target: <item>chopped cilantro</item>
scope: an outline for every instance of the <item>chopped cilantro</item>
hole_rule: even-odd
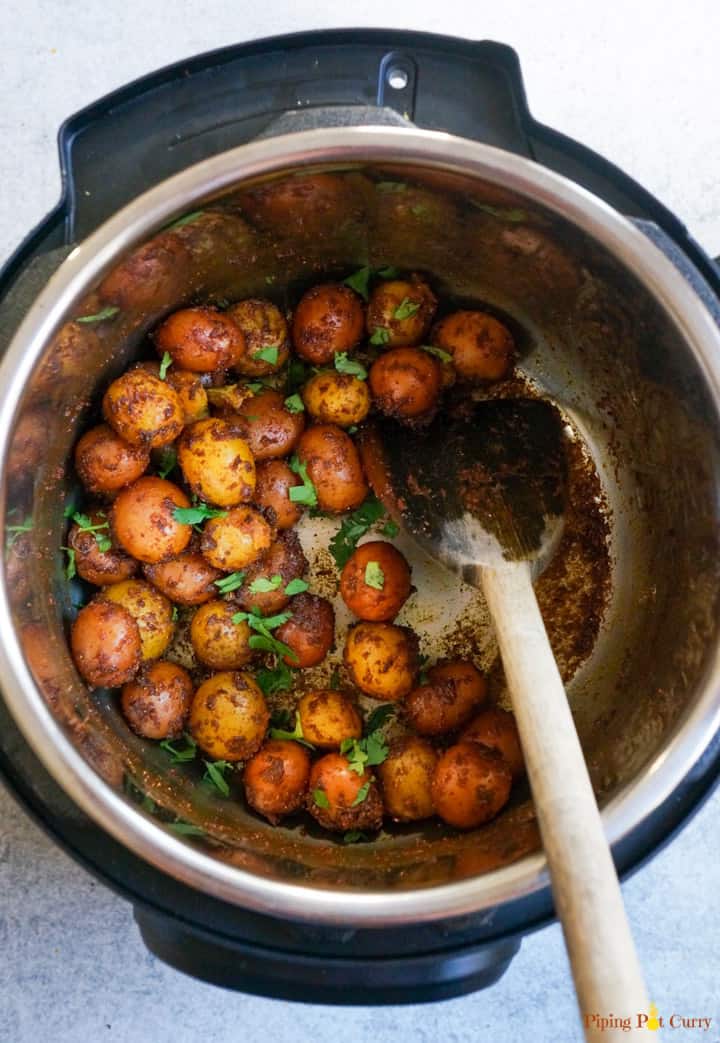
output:
[[[396,279],[400,273],[398,268],[394,266],[386,266],[377,270],[376,274],[383,279]]]
[[[280,656],[286,656],[297,661],[297,655],[290,647],[272,636],[272,631],[292,618],[292,613],[288,611],[264,618],[258,609],[254,609],[248,613],[243,611],[233,614],[232,621],[235,625],[245,621],[255,633],[249,638],[249,646],[254,649],[271,652]]]
[[[32,516],[28,515],[21,524],[13,525],[5,525],[6,537],[6,551],[9,551],[19,537],[24,533],[32,531],[33,527],[33,521]]]
[[[243,571],[235,571],[225,576],[218,580],[214,581],[214,585],[217,586],[219,592],[223,595],[225,595],[237,589],[243,584],[246,573]]]
[[[76,551],[72,548],[63,546],[61,549],[66,552],[68,560],[65,569],[65,576],[67,580],[71,580],[77,575],[76,562]]]
[[[166,379],[168,369],[169,369],[173,361],[171,355],[165,350],[161,359],[158,377],[162,380]]]
[[[74,320],[81,324],[90,324],[107,320],[113,318],[120,310],[118,306],[109,306],[94,314],[80,317]]]
[[[197,826],[182,820],[177,820],[174,822],[168,824],[168,828],[181,835],[190,836],[206,836],[205,830]]]
[[[284,593],[289,597],[305,592],[309,589],[309,584],[301,578],[294,578],[285,586]]]
[[[393,316],[394,320],[403,320],[411,317],[416,314],[420,308],[420,304],[413,302],[407,297],[405,297],[394,311]]]
[[[228,510],[214,508],[202,503],[198,503],[188,508],[176,508],[172,511],[174,520],[181,524],[198,525],[208,519],[228,516]]]
[[[194,222],[205,213],[202,209],[198,211],[191,212],[181,217],[169,225],[166,230],[170,231],[184,226]]]
[[[185,743],[184,747],[179,747],[172,741],[168,739],[164,740],[159,744],[161,749],[170,754],[171,758],[173,764],[189,762],[195,758],[197,751],[197,745],[192,737],[187,733],[183,733],[183,739]]]
[[[282,578],[278,573],[268,579],[264,577],[259,577],[251,582],[249,586],[249,591],[254,594],[263,593],[268,593],[277,589],[282,584]]]
[[[351,805],[353,807],[357,806],[365,801],[368,795],[370,787],[370,781],[366,781],[359,789],[356,796]]]
[[[273,727],[271,720],[270,738],[278,740],[296,741],[309,748],[314,749],[313,745],[306,740],[304,736],[299,712],[296,712],[295,719],[295,725],[293,731],[289,730],[289,722],[286,715],[279,720],[278,724],[283,725],[287,724],[287,727],[277,726]]]
[[[322,808],[329,808],[330,804],[329,800],[324,790],[317,788],[313,791],[313,799],[316,805]]]
[[[384,762],[388,754],[388,748],[383,733],[379,730],[375,730],[363,739],[349,739],[343,740],[340,746],[340,753],[346,757],[349,767],[359,775],[362,775],[367,767],[378,765]]]
[[[380,531],[382,535],[386,536],[391,539],[397,536],[399,532],[399,527],[395,521],[390,518],[381,529]]]
[[[340,373],[355,376],[362,381],[367,378],[367,371],[359,362],[349,359],[346,352],[340,352],[335,355],[334,364],[336,370]]]
[[[387,703],[375,708],[367,722],[367,731],[369,734],[378,730],[390,719],[396,715],[397,711],[396,705],[392,703]]]
[[[289,690],[292,686],[293,680],[292,674],[288,666],[281,661],[273,668],[261,668],[255,675],[255,680],[265,695],[272,695],[280,692]]]
[[[229,796],[230,790],[227,782],[224,776],[225,772],[232,769],[232,764],[224,760],[210,761],[204,760],[205,772],[202,780],[211,782],[220,793],[225,797]]]
[[[264,361],[273,366],[277,365],[279,354],[279,345],[268,345],[252,353],[252,358],[259,361]]]
[[[369,282],[371,275],[371,269],[368,265],[359,269],[350,276],[343,280],[344,284],[355,291],[367,301],[369,294]]]
[[[354,829],[345,832],[343,836],[343,844],[352,844],[360,842],[366,842],[370,839],[366,833],[360,830]]]
[[[492,216],[510,223],[520,223],[529,220],[529,216],[527,212],[518,208],[499,208],[471,200],[472,205],[476,208]]]
[[[420,345],[421,349],[435,356],[444,363],[452,362],[452,355],[444,350],[432,345]]]
[[[303,401],[299,393],[295,393],[285,398],[284,402],[284,406],[286,410],[294,414],[303,412],[305,408]]]
[[[330,542],[329,548],[338,568],[342,569],[351,556],[356,547],[359,540],[377,522],[386,517],[384,506],[372,495],[358,508],[343,520],[340,528]]]
[[[176,452],[173,448],[168,446],[162,449],[159,460],[159,465],[157,471],[159,477],[165,479],[170,472],[174,469],[177,463],[177,456]]]
[[[377,590],[383,590],[385,581],[385,575],[378,561],[369,561],[366,565],[364,575],[365,584],[370,587]]]
[[[75,512],[72,516],[72,520],[78,527],[80,531],[92,533],[101,552],[105,553],[110,550],[112,546],[112,542],[107,532],[102,530],[109,530],[109,523],[107,519],[102,522],[93,523],[89,516],[80,512]],[[102,513],[101,517],[106,517]]]
[[[370,338],[369,343],[376,346],[383,346],[389,343],[391,336],[390,330],[384,327],[376,327],[373,332]]]
[[[317,493],[314,485],[308,475],[306,465],[297,455],[293,455],[290,462],[290,467],[293,472],[300,477],[303,485],[290,487],[289,492],[289,498],[292,502],[311,507],[317,506],[318,502]]]

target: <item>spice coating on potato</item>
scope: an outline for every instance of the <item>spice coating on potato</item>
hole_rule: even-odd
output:
[[[337,753],[329,753],[314,763],[311,770],[306,801],[306,809],[327,830],[344,832],[351,829],[376,830],[382,826],[383,804],[375,778],[366,770],[360,775],[351,769],[345,757]]]
[[[438,406],[442,384],[442,368],[435,357],[419,348],[409,347],[401,347],[388,350],[377,359],[371,367],[368,380],[374,403],[381,412],[395,419],[416,424],[427,423],[432,419]]]
[[[146,660],[158,658],[164,653],[171,641],[174,631],[174,624],[172,618],[172,606],[169,600],[149,584],[141,580],[130,579],[104,588],[102,592],[102,597],[125,608],[136,622],[139,630],[142,650],[142,658]]]
[[[388,755],[378,769],[386,811],[396,821],[406,822],[419,820],[430,817],[435,811],[432,794],[432,782],[439,755],[428,741],[416,736],[408,735],[393,741],[390,745]]]
[[[507,802],[513,781],[509,767],[500,754],[477,743],[464,741],[449,748],[439,760],[433,778],[432,793],[436,811],[445,822],[459,829],[471,829],[483,824],[493,818]]]
[[[290,347],[287,324],[284,317],[276,305],[269,301],[261,299],[248,299],[232,306],[226,313],[241,330],[245,339],[246,349],[245,354],[237,360],[234,368],[240,373],[252,377],[267,376],[280,369],[288,360]]]
[[[367,313],[367,333],[371,337],[381,330],[382,343],[389,348],[421,344],[427,334],[437,307],[437,300],[428,284],[417,275],[413,275],[409,280],[389,280],[376,284],[370,295]]]
[[[233,507],[252,498],[255,487],[255,465],[250,447],[244,437],[244,427],[239,423],[218,417],[199,420],[185,428],[178,444],[178,461],[186,481],[193,493],[203,500],[221,507]]]
[[[90,531],[74,522],[69,531],[67,539],[68,546],[74,553],[75,566],[79,577],[96,586],[103,586],[119,582],[134,576],[140,566],[137,561],[117,547],[112,545],[106,550],[101,550],[97,535],[102,539],[109,538],[109,528]],[[93,526],[107,524],[107,516],[101,511],[89,511],[88,516]]]
[[[143,475],[150,462],[149,450],[143,446],[131,445],[114,432],[108,424],[101,424],[89,430],[81,437],[76,446],[74,460],[77,473],[86,489],[95,493],[112,493],[131,484]]]
[[[309,379],[303,387],[301,394],[306,409],[310,416],[323,423],[333,424],[343,428],[359,424],[367,417],[371,404],[370,393],[366,381],[350,374],[327,370],[318,373]]]
[[[364,312],[362,299],[352,290],[341,284],[324,284],[310,288],[302,297],[295,310],[292,326],[293,344],[298,355],[306,361],[314,365],[325,365],[333,360],[335,354],[352,350],[361,340],[364,330]]]
[[[473,384],[500,380],[508,374],[512,366],[515,347],[512,335],[506,326],[493,317],[480,311],[462,310],[447,316],[435,325],[432,335],[432,344],[451,354],[453,365],[460,379]]]
[[[200,606],[193,617],[190,628],[190,639],[197,658],[206,665],[217,670],[234,670],[244,666],[252,659],[254,653],[249,644],[251,633],[250,628],[246,621],[233,622],[233,617],[238,609],[232,602],[216,599]]]
[[[103,414],[106,421],[121,438],[133,445],[156,448],[170,444],[179,436],[184,424],[184,412],[178,393],[167,383],[142,368],[137,368],[128,371],[110,384],[103,399]]]
[[[525,765],[516,722],[513,714],[495,705],[482,710],[470,723],[462,733],[461,740],[478,742],[499,752],[509,765],[514,780],[522,777],[525,772]]]
[[[102,300],[118,306],[123,310],[153,310],[168,306],[185,292],[185,286],[191,261],[191,254],[177,236],[168,231],[155,237],[135,250],[107,275],[99,287],[99,293]]]
[[[129,681],[139,669],[141,661],[141,639],[138,625],[125,607],[95,598],[79,612],[71,631],[71,649],[76,666],[83,679],[92,687],[115,687]]]
[[[435,736],[454,731],[467,723],[486,697],[487,685],[485,679],[471,662],[459,660],[440,664],[428,671],[428,682],[412,691],[407,697],[404,704],[404,712],[409,725],[421,735]]]
[[[181,667],[169,661],[156,661],[143,667],[135,679],[124,686],[121,695],[121,708],[123,715],[134,732],[144,738],[155,740],[171,739],[180,736],[189,715],[194,686],[189,674]]]
[[[175,365],[182,369],[200,373],[227,369],[235,365],[245,352],[246,348],[244,334],[228,315],[209,308],[199,307],[179,310],[168,316],[155,332],[154,338],[157,351],[161,356],[167,351]]]
[[[396,617],[412,590],[410,568],[405,558],[392,544],[382,541],[371,541],[358,546],[343,568],[340,581],[340,593],[347,607],[361,620],[391,622]]]
[[[331,602],[320,596],[302,592],[290,600],[292,617],[277,629],[275,636],[292,650],[293,656],[285,655],[282,660],[288,665],[298,668],[307,668],[319,665],[333,646],[335,622],[334,610]]]
[[[307,749],[297,743],[287,740],[271,740],[267,741],[245,766],[243,778],[247,803],[256,811],[276,825],[283,817],[299,809],[303,804],[307,790],[310,772],[310,757]]]
[[[362,734],[362,721],[358,711],[350,698],[339,691],[329,690],[312,690],[303,694],[297,705],[303,737],[314,746],[327,749],[339,749],[342,742],[346,739],[359,739]]]
[[[191,544],[189,548],[182,553],[163,562],[143,565],[143,574],[148,581],[175,604],[189,606],[203,604],[217,595],[215,583],[222,575],[221,571],[212,567],[206,560],[197,547]]]
[[[340,513],[358,507],[367,496],[368,489],[358,451],[350,437],[337,426],[320,424],[306,430],[299,441],[297,455],[306,466],[308,475],[315,487],[320,509],[332,513]]]
[[[189,370],[182,369],[171,365],[165,378],[167,382],[178,394],[183,411],[184,420],[186,424],[204,418],[208,415],[208,395],[200,375]]]
[[[419,668],[419,644],[417,636],[409,628],[387,623],[371,622],[362,622],[352,626],[348,632],[344,653],[344,661],[355,684],[365,693],[375,698],[395,701],[403,698],[413,689]]]
[[[293,531],[287,531],[279,534],[261,561],[250,566],[247,570],[244,582],[235,595],[235,599],[240,607],[247,610],[258,610],[264,615],[273,615],[283,610],[290,603],[290,596],[284,590],[292,580],[301,578],[307,570],[308,563],[297,534]],[[267,590],[257,588],[268,584],[263,581],[273,584],[273,589]]]
[[[249,673],[239,671],[215,673],[197,689],[192,703],[189,726],[190,733],[200,748],[212,758],[236,762],[251,757],[261,745],[265,736],[270,715],[262,692]]]
[[[137,480],[134,484],[119,493],[112,506],[110,514],[112,534],[122,548],[130,555],[140,561],[151,564],[166,560],[181,553],[189,544],[192,534],[191,526],[178,521],[174,512],[179,508],[189,508],[190,502],[180,488],[169,481],[157,477],[147,476]]]
[[[326,234],[329,223],[335,225],[352,214],[354,199],[347,180],[332,174],[316,173],[310,175],[304,174],[283,178],[250,190],[243,198],[243,207],[252,220],[278,234],[311,239]]]
[[[302,484],[299,478],[291,469],[287,463],[281,460],[267,460],[258,464],[256,470],[256,486],[253,501],[266,512],[270,512],[270,516],[279,531],[289,529],[299,521],[303,512],[302,506],[290,500],[289,489]]]
[[[229,572],[243,569],[264,557],[268,552],[273,541],[274,532],[271,526],[259,511],[251,507],[241,506],[228,511],[224,516],[212,518],[205,523],[201,538],[201,549],[205,558],[213,567]]]
[[[255,459],[259,461],[286,456],[293,451],[305,426],[305,419],[303,413],[292,413],[284,407],[285,396],[272,389],[265,389],[260,391],[244,402],[237,412],[235,419]]]

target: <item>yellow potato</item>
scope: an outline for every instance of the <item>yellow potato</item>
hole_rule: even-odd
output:
[[[352,375],[329,370],[314,375],[302,388],[302,398],[308,413],[316,420],[344,428],[361,423],[366,417],[370,409],[371,399],[366,381]]]
[[[228,670],[237,669],[247,664],[254,654],[249,645],[251,631],[247,622],[233,623],[232,618],[239,610],[234,603],[218,599],[203,604],[196,612],[192,620],[190,630],[190,639],[197,658],[206,665],[217,670]]]
[[[175,440],[182,430],[184,422],[184,411],[179,395],[167,382],[140,367],[128,371],[110,384],[103,399],[103,413],[106,421],[121,438],[132,445],[149,448],[158,448],[169,444]]]
[[[264,739],[270,715],[262,692],[250,674],[240,671],[216,673],[202,684],[195,693],[190,714],[189,729],[198,746],[212,758],[230,761],[238,761],[248,759],[258,750]]]
[[[398,700],[404,698],[413,688],[419,667],[418,638],[409,628],[381,622],[361,622],[349,629],[344,652],[344,660],[354,682],[363,692],[375,698],[387,700]]]
[[[260,512],[251,507],[241,506],[229,511],[224,516],[213,518],[206,522],[201,539],[201,550],[207,561],[216,568],[229,572],[243,569],[264,557],[267,553],[274,538],[273,529]]]
[[[343,740],[347,739],[360,738],[362,734],[362,722],[358,712],[351,700],[341,692],[330,690],[314,690],[304,693],[297,706],[304,738],[315,746],[327,749],[339,749]]]
[[[190,425],[184,430],[178,446],[178,461],[186,481],[194,493],[204,501],[223,507],[231,507],[251,499],[255,488],[255,464],[249,445],[243,437],[243,430],[238,423],[218,417],[199,420]]]
[[[170,643],[174,632],[174,624],[172,618],[172,604],[166,597],[149,584],[141,580],[129,579],[106,587],[102,591],[102,598],[121,605],[137,623],[140,635],[143,660],[155,659],[162,655]]]
[[[397,821],[413,821],[430,817],[434,812],[432,793],[432,781],[439,754],[428,741],[416,736],[405,736],[391,743],[387,759],[377,768],[382,786],[385,807],[390,816]]]

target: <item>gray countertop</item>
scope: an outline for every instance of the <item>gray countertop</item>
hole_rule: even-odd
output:
[[[329,17],[319,0],[240,5],[225,0],[100,3],[89,0],[5,0],[1,7],[0,132],[6,145],[0,153],[0,256],[4,257],[55,202],[59,189],[54,137],[61,119],[108,91],[148,71],[188,55],[241,40],[303,29],[345,25],[395,25],[508,42],[520,52],[531,106],[537,117],[596,148],[646,185],[685,220],[694,236],[713,254],[720,253],[720,136],[718,132],[717,51],[720,34],[720,5],[710,0],[686,0],[681,6],[631,0],[594,5],[573,0],[505,0],[504,4],[447,0],[442,5],[414,4],[409,12],[384,0],[368,0],[348,18]],[[536,1043],[580,1040],[581,1036],[560,928],[553,926],[528,937],[503,980],[490,991],[430,1006],[338,1010],[252,998],[197,983],[161,965],[143,949],[128,906],[73,864],[0,790],[0,1043],[34,1043],[42,1036],[59,1043],[106,1039],[120,1043],[227,1043],[259,1033],[299,1043],[341,1037],[348,1043],[412,1038],[421,1041],[532,1039]],[[661,1013],[714,1018],[710,1032],[667,1030],[665,1039],[720,1039],[717,936],[720,917],[720,861],[717,856],[720,795],[716,794],[676,840],[623,886],[650,992]]]

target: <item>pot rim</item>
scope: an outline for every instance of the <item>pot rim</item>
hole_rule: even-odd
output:
[[[199,196],[218,194],[240,180],[311,165],[395,162],[484,178],[531,198],[583,230],[629,268],[661,306],[693,354],[720,412],[720,331],[693,289],[663,253],[622,215],[580,186],[523,157],[446,133],[407,128],[356,126],[304,131],[243,145],[190,167],[133,200],[75,248],[47,284],[20,325],[0,365],[0,461],[3,468],[17,407],[37,355],[62,322],[70,304],[100,280],[118,256],[190,209]],[[279,882],[221,862],[174,836],[130,804],[97,775],[59,728],[28,669],[13,624],[4,576],[0,582],[0,618],[7,623],[0,653],[4,698],[25,739],[52,776],[92,820],[145,861],[198,890],[260,913],[318,923],[373,927],[418,923],[479,913],[547,888],[549,880],[545,858],[540,852],[496,870],[452,884],[405,891],[345,891]],[[622,789],[603,809],[602,816],[609,842],[617,846],[669,797],[701,757],[720,727],[720,646],[706,670],[700,694],[667,743],[639,777]],[[4,494],[0,491],[0,516],[5,516]]]

